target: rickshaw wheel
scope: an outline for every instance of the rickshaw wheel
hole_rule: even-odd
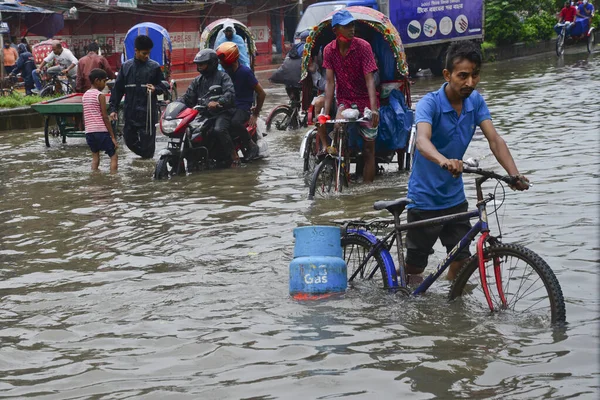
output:
[[[47,116],[45,119],[44,134],[46,147],[51,147],[50,144],[50,136],[55,137],[59,137],[57,136],[61,135],[60,130],[55,119],[55,124],[51,126],[50,122],[51,116]],[[65,143],[65,139],[67,138],[63,137],[63,143]]]
[[[303,172],[311,177],[318,162],[317,153],[318,153],[317,146],[317,142],[316,138],[317,132],[315,128],[313,130],[307,140],[307,141],[303,157],[304,164],[303,167]]]
[[[593,52],[593,48],[595,44],[595,34],[593,30],[589,35],[587,39],[587,49],[588,53],[592,53]]]

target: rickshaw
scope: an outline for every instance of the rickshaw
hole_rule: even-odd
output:
[[[380,128],[376,143],[376,164],[391,163],[397,153],[399,169],[410,169],[412,148],[410,144],[414,141],[414,132],[410,92],[410,84],[408,78],[408,64],[400,36],[388,17],[381,13],[368,7],[352,6],[345,8],[355,17],[355,36],[365,39],[371,44],[378,66],[380,84],[377,89],[380,96]],[[350,171],[350,164],[362,161],[357,155],[362,144],[360,139],[346,138],[348,153],[342,156],[342,148],[335,155],[329,154],[319,159],[316,136],[318,130],[314,128],[305,133],[299,154],[304,160],[304,171],[307,175],[313,188],[316,181],[322,181],[321,173],[326,169],[319,164],[334,164],[340,185],[329,186],[326,191],[332,190],[341,191],[343,186],[348,186]],[[312,81],[308,71],[309,60],[313,57],[317,57],[325,46],[335,39],[331,24],[334,11],[311,29],[304,49],[302,63],[303,102],[308,106],[312,100]],[[389,114],[389,108],[393,101],[401,103],[405,118],[396,124],[387,123],[384,130],[384,114]],[[344,171],[338,170],[344,165]],[[345,161],[340,159],[346,157]]]
[[[591,19],[577,17],[575,22],[569,31],[567,29],[565,23],[560,23],[555,26],[555,30],[557,34],[556,45],[556,50],[557,56],[563,55],[565,43],[570,43],[568,42],[576,43],[582,41],[586,42],[588,53],[592,53],[595,43],[595,28],[591,24]]]
[[[256,46],[254,37],[248,27],[239,21],[231,18],[222,18],[224,19],[219,19],[211,23],[203,29],[200,39],[199,51],[207,48],[214,49],[218,34],[226,23],[232,23],[235,29],[235,33],[241,37],[246,45],[248,52],[247,56],[250,62],[250,68],[254,70],[256,51]]]
[[[137,36],[142,35],[149,36],[154,45],[150,53],[150,59],[154,60],[160,65],[166,80],[163,84],[169,89],[169,99],[163,99],[166,100],[177,99],[177,86],[175,80],[171,78],[171,62],[172,44],[169,34],[165,28],[157,24],[149,22],[143,22],[132,27],[127,33],[124,40],[123,58],[123,62],[134,57],[135,51],[134,43]]]

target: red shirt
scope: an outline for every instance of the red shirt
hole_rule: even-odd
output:
[[[559,15],[560,19],[569,22],[574,22],[576,17],[577,9],[575,6],[571,6],[567,7],[564,7],[561,11]]]
[[[108,62],[105,58],[96,54],[96,53],[91,52],[79,60],[77,68],[76,89],[77,92],[83,93],[91,88],[91,83],[89,80],[89,75],[92,70],[97,68],[102,69],[105,71],[110,79],[114,79],[115,75]]]
[[[334,71],[335,77],[336,95],[338,104],[344,104],[346,108],[350,108],[351,104],[355,103],[362,114],[365,107],[370,107],[369,96],[366,83],[365,75],[378,70],[370,44],[366,41],[360,38],[355,37],[352,41],[346,55],[342,56],[338,49],[337,40],[332,41],[324,48],[323,57],[323,67]]]

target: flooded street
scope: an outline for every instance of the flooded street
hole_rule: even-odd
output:
[[[108,157],[101,157],[101,174],[90,174],[91,156],[84,139],[72,138],[46,149],[42,131],[0,132],[0,197],[0,397],[54,399],[241,399],[389,398],[408,395],[412,398],[597,398],[599,389],[599,289],[600,55],[569,51],[560,61],[554,54],[484,65],[479,89],[487,101],[496,126],[508,144],[519,168],[535,185],[525,193],[508,191],[499,215],[504,242],[521,242],[542,256],[554,270],[565,294],[568,326],[560,330],[517,323],[506,315],[473,314],[458,304],[447,303],[448,283],[436,282],[425,296],[407,300],[370,287],[349,290],[343,299],[301,304],[288,298],[288,268],[293,252],[293,228],[306,224],[328,224],[337,219],[386,215],[372,210],[373,201],[406,196],[407,175],[392,165],[372,185],[356,185],[341,195],[309,202],[298,151],[303,132],[271,132],[267,138],[272,156],[239,169],[202,173],[159,182],[151,180],[155,162],[137,159],[124,145],[119,149],[119,175],[108,175]],[[482,137],[472,143],[466,155],[481,158],[481,166],[502,171]],[[414,105],[426,92],[439,89],[441,79],[421,76],[412,87]],[[263,119],[274,105],[287,101],[283,87],[269,86]],[[474,205],[474,179],[465,176],[468,200]],[[439,244],[428,265],[431,269],[444,256]],[[492,216],[492,233],[499,232]],[[161,137],[157,151],[167,145]]]

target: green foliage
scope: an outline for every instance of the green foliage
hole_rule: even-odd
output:
[[[527,42],[531,42],[539,40],[549,40],[554,34],[554,30],[553,28],[556,23],[556,20],[554,16],[547,12],[544,11],[526,18],[521,29],[521,35],[520,40]]]
[[[0,108],[12,108],[25,106],[29,106],[32,104],[40,102],[43,100],[40,96],[24,96],[18,93],[14,92],[11,95],[7,96],[0,97]]]
[[[591,26],[595,27],[596,29],[600,29],[600,11],[599,13],[597,9],[595,12],[595,14],[591,21]]]
[[[501,45],[511,44],[520,41],[531,42],[550,39],[554,33],[553,27],[556,23],[556,13],[562,8],[563,0],[486,0],[485,5],[486,9],[485,22],[485,40]]]
[[[485,40],[494,42],[499,45],[509,44],[518,41],[520,37],[521,28],[519,19],[516,14],[517,10],[512,1],[498,0],[489,0],[486,2],[485,29]]]
[[[486,61],[495,61],[495,55],[493,51],[496,47],[496,46],[493,42],[489,42],[485,41],[481,44],[481,48],[483,59]]]

